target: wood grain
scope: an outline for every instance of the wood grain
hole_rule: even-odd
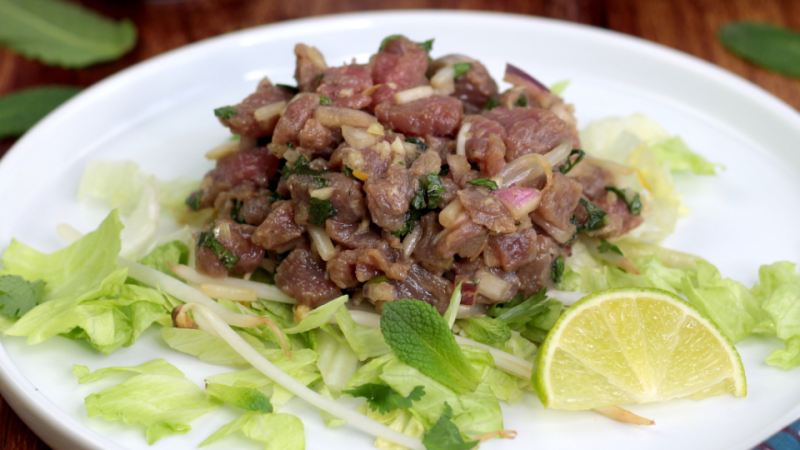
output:
[[[140,32],[139,42],[133,51],[117,61],[81,70],[68,70],[46,66],[19,56],[8,50],[0,49],[0,95],[24,88],[45,84],[63,84],[87,87],[129,66],[165,52],[202,39],[245,28],[298,18],[356,11],[394,9],[460,9],[505,12],[547,17],[592,25],[643,38],[690,54],[722,67],[755,83],[778,97],[796,109],[800,109],[800,81],[764,70],[738,58],[723,48],[715,36],[722,25],[735,20],[767,21],[800,30],[800,2],[793,0],[406,0],[380,1],[354,0],[300,0],[281,2],[270,0],[193,0],[177,1],[81,0],[82,4],[113,18],[131,18]],[[49,448],[24,425],[3,400],[0,404],[0,448],[7,450],[41,450]],[[13,144],[13,140],[0,140],[0,156]]]

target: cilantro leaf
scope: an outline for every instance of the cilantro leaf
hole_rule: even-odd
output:
[[[472,68],[472,63],[466,62],[461,62],[453,64],[453,67],[455,71],[454,79],[455,78],[456,79],[470,71]]]
[[[320,227],[324,226],[325,220],[338,214],[338,211],[333,206],[330,200],[321,200],[314,197],[310,198],[311,206],[310,212],[311,220],[310,220],[312,224]]]
[[[465,442],[463,437],[457,427],[453,422],[453,411],[449,404],[445,403],[444,411],[436,423],[431,429],[423,438],[422,442],[427,450],[469,450],[479,446],[479,441],[469,441]]]
[[[229,271],[238,263],[239,257],[228,249],[214,237],[215,222],[212,222],[209,231],[200,233],[197,243],[198,246],[205,247],[211,249],[223,264]]]
[[[212,396],[231,404],[232,405],[242,409],[264,413],[269,413],[273,412],[273,407],[268,397],[257,389],[245,387],[232,386],[216,383],[206,383],[206,392]]]
[[[559,170],[563,173],[561,174],[566,174],[570,171],[579,163],[580,163],[585,156],[585,152],[580,149],[573,149],[568,156],[565,163],[560,165]],[[574,161],[571,159],[573,155],[577,155],[577,157]]]
[[[44,290],[46,283],[41,280],[33,282],[29,282],[17,275],[0,276],[0,310],[5,315],[11,318],[19,318],[32,309],[40,302],[44,295]]]
[[[407,138],[406,137],[405,142],[411,143],[419,147],[422,151],[426,151],[429,147],[428,146],[424,141],[423,139],[417,138]]]
[[[365,397],[372,411],[377,411],[381,414],[386,414],[394,410],[401,408],[411,408],[412,402],[420,400],[425,393],[423,386],[416,386],[406,398],[389,386],[384,384],[368,383],[351,390],[342,391],[343,393],[356,397]]]
[[[636,193],[630,201],[628,201],[626,192],[628,190],[622,190],[618,188],[611,186],[606,186],[604,189],[607,191],[613,192],[622,199],[625,203],[627,207],[629,212],[634,216],[640,216],[642,209],[642,205],[639,193]]]
[[[624,256],[623,252],[615,245],[611,243],[604,239],[602,239],[601,244],[597,247],[598,253],[606,253],[610,251],[616,253],[621,256]]]
[[[498,186],[496,182],[490,179],[486,178],[480,178],[476,179],[467,181],[467,183],[473,185],[486,187],[493,191],[498,189]]]
[[[225,106],[213,110],[215,115],[215,116],[219,118],[224,120],[229,119],[238,113],[238,111],[235,107],[229,106]]]
[[[562,279],[565,269],[564,259],[563,256],[559,255],[552,264],[551,269],[551,277],[553,281],[556,285],[560,283]]]
[[[387,343],[400,360],[418,370],[423,374],[448,387],[459,395],[475,391],[481,378],[469,363],[457,343],[446,321],[430,304],[409,298],[386,303],[383,307],[381,319],[381,329]]]
[[[496,107],[500,106],[500,102],[493,98],[489,98],[486,102],[483,107],[483,109],[490,110]]]

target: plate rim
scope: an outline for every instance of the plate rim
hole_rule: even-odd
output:
[[[342,13],[281,21],[235,31],[197,41],[168,51],[128,67],[92,85],[48,115],[15,143],[0,160],[0,175],[8,171],[23,157],[21,148],[55,123],[66,118],[85,104],[90,104],[105,93],[121,88],[127,81],[145,75],[149,72],[163,70],[163,65],[177,64],[217,46],[240,46],[242,40],[287,29],[303,28],[314,24],[343,25],[357,20],[380,21],[399,16],[489,17],[494,21],[526,22],[532,26],[563,28],[576,30],[588,36],[596,36],[619,46],[655,52],[659,58],[705,78],[722,83],[737,90],[739,94],[773,111],[792,126],[800,128],[800,113],[769,91],[740,76],[700,58],[662,44],[620,32],[584,24],[557,19],[513,13],[473,10],[435,10],[413,9],[409,10],[386,10]],[[57,406],[31,383],[14,363],[0,340],[0,394],[18,415],[42,440],[55,449],[80,447],[90,450],[127,449],[103,436]],[[735,448],[750,448],[764,441],[800,416],[800,403],[770,425],[737,444]]]

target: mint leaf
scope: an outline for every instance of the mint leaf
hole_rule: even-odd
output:
[[[639,216],[642,211],[642,205],[639,193],[635,193],[633,197],[630,201],[627,198],[627,189],[621,189],[611,186],[606,186],[604,189],[607,191],[613,192],[620,198],[624,201],[629,212],[634,216]]]
[[[310,211],[310,222],[314,225],[321,227],[324,227],[325,220],[338,214],[338,211],[333,206],[330,200],[322,200],[312,197],[311,196],[310,201],[311,206]]]
[[[425,393],[423,386],[416,386],[406,398],[389,386],[384,384],[368,383],[351,390],[342,391],[343,393],[355,397],[365,397],[372,411],[377,411],[381,414],[386,414],[394,410],[401,408],[411,408],[412,402],[420,400]]]
[[[800,77],[800,34],[791,30],[771,24],[752,22],[733,22],[722,27],[719,32],[719,39],[728,49],[749,62],[759,65],[773,71],[791,76]]]
[[[479,445],[479,441],[471,441],[465,442],[463,437],[457,427],[453,422],[453,414],[452,409],[448,403],[445,403],[444,411],[436,423],[431,429],[423,438],[422,442],[427,450],[471,450]]]
[[[486,178],[480,178],[476,179],[467,181],[468,184],[478,186],[486,187],[493,191],[498,189],[498,186],[496,182],[490,179]]]
[[[472,68],[472,63],[466,62],[460,62],[453,65],[455,73],[454,78],[456,79],[470,71]]]
[[[506,343],[512,336],[511,329],[505,322],[487,317],[472,317],[465,319],[460,319],[456,321],[458,325],[467,335],[471,339],[487,345]]]
[[[0,43],[27,57],[52,65],[56,65],[68,68],[82,68],[93,64],[117,59],[134,47],[137,39],[137,31],[132,22],[126,19],[120,22],[113,21],[74,3],[57,0],[0,0]]]
[[[40,302],[44,295],[44,288],[46,283],[40,280],[31,283],[19,276],[13,275],[7,275],[5,276],[0,276],[0,309],[3,314],[11,318],[19,318],[32,309]]]
[[[585,152],[580,149],[573,149],[568,156],[564,164],[559,165],[559,169],[563,174],[567,174],[570,171],[579,163],[580,163],[585,156]],[[577,155],[577,158],[574,160],[571,159],[573,155]]]
[[[205,247],[211,249],[223,264],[229,271],[233,269],[240,259],[237,255],[229,250],[214,237],[215,222],[210,225],[209,231],[200,233],[196,244],[201,247]]]
[[[22,135],[44,117],[63,103],[78,93],[80,89],[75,87],[57,86],[45,86],[18,91],[0,98],[0,139]]]
[[[216,383],[206,383],[206,392],[219,399],[245,410],[265,413],[269,413],[273,412],[273,408],[268,397],[257,389],[245,387],[232,386]]]
[[[621,256],[624,256],[623,252],[615,245],[611,243],[604,239],[602,239],[600,244],[597,248],[598,253],[603,253],[612,252],[616,253]]]
[[[432,306],[424,302],[411,299],[404,299],[386,303],[383,307],[381,319],[381,328],[386,341],[400,360],[418,370],[423,374],[444,385],[460,395],[475,391],[479,383],[479,377],[462,352],[446,322]]]

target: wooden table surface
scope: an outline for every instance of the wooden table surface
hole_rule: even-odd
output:
[[[297,0],[280,2],[273,0],[166,0],[157,1],[113,0],[81,0],[83,4],[113,18],[131,18],[138,28],[140,37],[136,48],[120,60],[82,70],[67,70],[50,67],[23,58],[0,47],[0,96],[22,88],[46,84],[66,84],[86,87],[136,63],[192,42],[240,29],[291,19],[337,13],[382,9],[463,9],[508,12],[559,19],[591,25],[633,35],[671,47],[709,61],[752,81],[775,95],[796,109],[800,109],[800,80],[772,73],[741,60],[724,49],[715,37],[719,28],[730,21],[739,20],[767,21],[800,30],[800,1],[792,0],[395,0],[391,2],[359,0]],[[40,450],[50,448],[27,428],[5,402],[0,399],[0,448],[7,450]],[[13,144],[13,140],[0,140],[0,156]]]

